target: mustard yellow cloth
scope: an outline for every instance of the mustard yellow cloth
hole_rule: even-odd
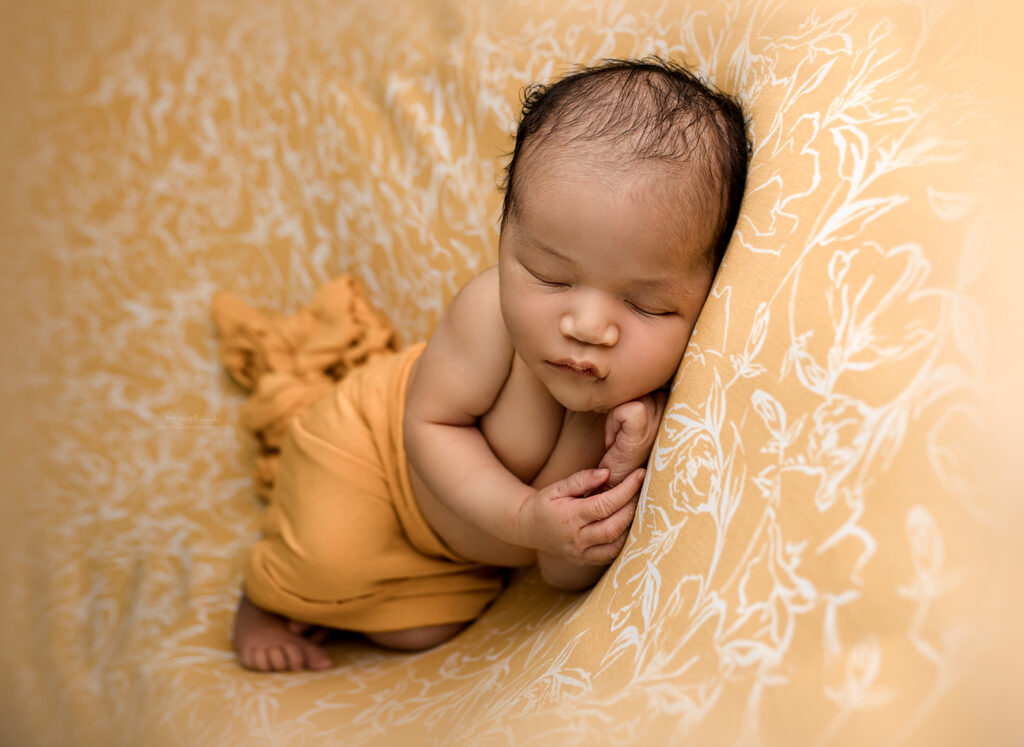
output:
[[[399,353],[380,356],[345,376],[338,385],[291,421],[282,448],[276,481],[260,539],[250,551],[245,564],[245,591],[257,605],[293,619],[347,630],[377,632],[474,620],[503,588],[499,571],[471,563],[453,553],[426,523],[412,491],[402,438],[402,422],[408,377],[423,348],[422,343]]]
[[[218,333],[218,357],[236,382],[252,392],[241,412],[241,421],[257,440],[259,451],[256,470],[257,486],[261,496],[266,498],[273,487],[281,443],[291,420],[329,390],[335,382],[375,357],[398,349],[397,333],[386,317],[373,307],[362,284],[352,275],[339,275],[318,289],[310,302],[292,315],[256,308],[227,290],[215,293],[211,305],[212,317]]]

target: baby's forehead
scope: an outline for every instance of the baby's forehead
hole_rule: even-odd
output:
[[[666,223],[681,223],[680,230],[688,232],[717,223],[721,202],[709,198],[706,182],[698,168],[691,164],[632,158],[620,150],[591,143],[569,143],[561,147],[534,153],[524,161],[518,196],[525,211],[529,212],[530,206],[549,199],[558,192],[583,182],[602,188],[621,197],[627,206],[632,206],[637,210],[653,211],[657,219]]]
[[[615,268],[623,280],[641,270],[637,276],[645,280],[687,278],[702,274],[711,261],[709,228],[716,217],[705,212],[701,201],[688,194],[686,175],[665,167],[638,166],[624,169],[621,163],[588,160],[576,152],[565,157],[556,156],[538,160],[530,175],[523,179],[519,204],[508,225],[515,226],[517,242],[525,242],[547,252],[564,244],[573,243],[576,230],[585,235],[590,227],[610,220],[597,238],[618,236],[622,243],[617,245],[631,253],[622,255]],[[589,248],[581,243],[580,261]],[[641,235],[650,239],[640,242]]]
[[[566,131],[555,131],[546,135],[538,134],[525,144],[519,158],[517,186],[521,186],[527,180],[554,173],[567,174],[584,171],[592,177],[610,180],[632,179],[645,185],[678,190],[693,190],[709,180],[704,160],[695,152],[691,158],[667,158],[655,157],[638,152],[637,145],[629,139],[588,138],[585,132],[576,134]]]

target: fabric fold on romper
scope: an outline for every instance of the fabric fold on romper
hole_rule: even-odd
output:
[[[376,357],[399,349],[397,334],[387,318],[373,307],[362,284],[352,275],[340,275],[319,289],[310,303],[291,316],[253,307],[228,291],[219,291],[212,299],[211,312],[219,337],[219,358],[236,382],[253,393],[241,411],[241,424],[256,436],[259,446],[256,475],[258,493],[266,501],[274,483],[281,442],[292,419],[331,389],[334,383]]]

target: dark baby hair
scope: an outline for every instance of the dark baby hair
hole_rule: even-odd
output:
[[[696,177],[700,193],[694,203],[719,209],[714,243],[708,247],[709,260],[718,268],[736,221],[745,185],[749,150],[741,107],[734,99],[708,85],[683,66],[653,56],[639,60],[607,60],[598,66],[583,68],[549,86],[534,84],[523,89],[523,105],[513,152],[505,171],[501,227],[516,213],[519,172],[525,150],[534,151],[553,138],[557,143],[602,142],[621,147],[627,161],[638,163],[652,161],[672,165],[686,165]]]

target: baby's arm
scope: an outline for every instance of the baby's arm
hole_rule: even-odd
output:
[[[409,390],[405,418],[405,440],[409,461],[435,498],[456,515],[495,539],[495,555],[503,553],[510,558],[509,564],[523,564],[523,547],[572,558],[579,562],[601,562],[604,553],[599,548],[618,536],[617,526],[603,523],[629,502],[639,483],[631,487],[629,479],[618,488],[585,499],[583,495],[605,484],[608,470],[584,470],[539,491],[517,479],[496,457],[477,426],[478,418],[490,409],[501,390],[510,371],[513,352],[500,312],[496,272],[490,269],[470,282],[454,299],[419,360]]]
[[[647,462],[659,427],[667,398],[665,391],[659,390],[638,400],[621,404],[610,412],[605,419],[605,451],[598,468],[609,469],[609,477],[603,488],[607,489],[620,484]],[[537,559],[541,574],[547,583],[558,588],[573,590],[582,590],[595,584],[607,566],[619,553],[626,540],[636,507],[638,494],[619,511],[615,521],[617,527],[621,526],[621,533],[605,548],[611,556],[604,565],[581,565],[565,558],[540,552]],[[535,484],[548,478],[544,469]],[[575,450],[576,444],[569,444]]]

